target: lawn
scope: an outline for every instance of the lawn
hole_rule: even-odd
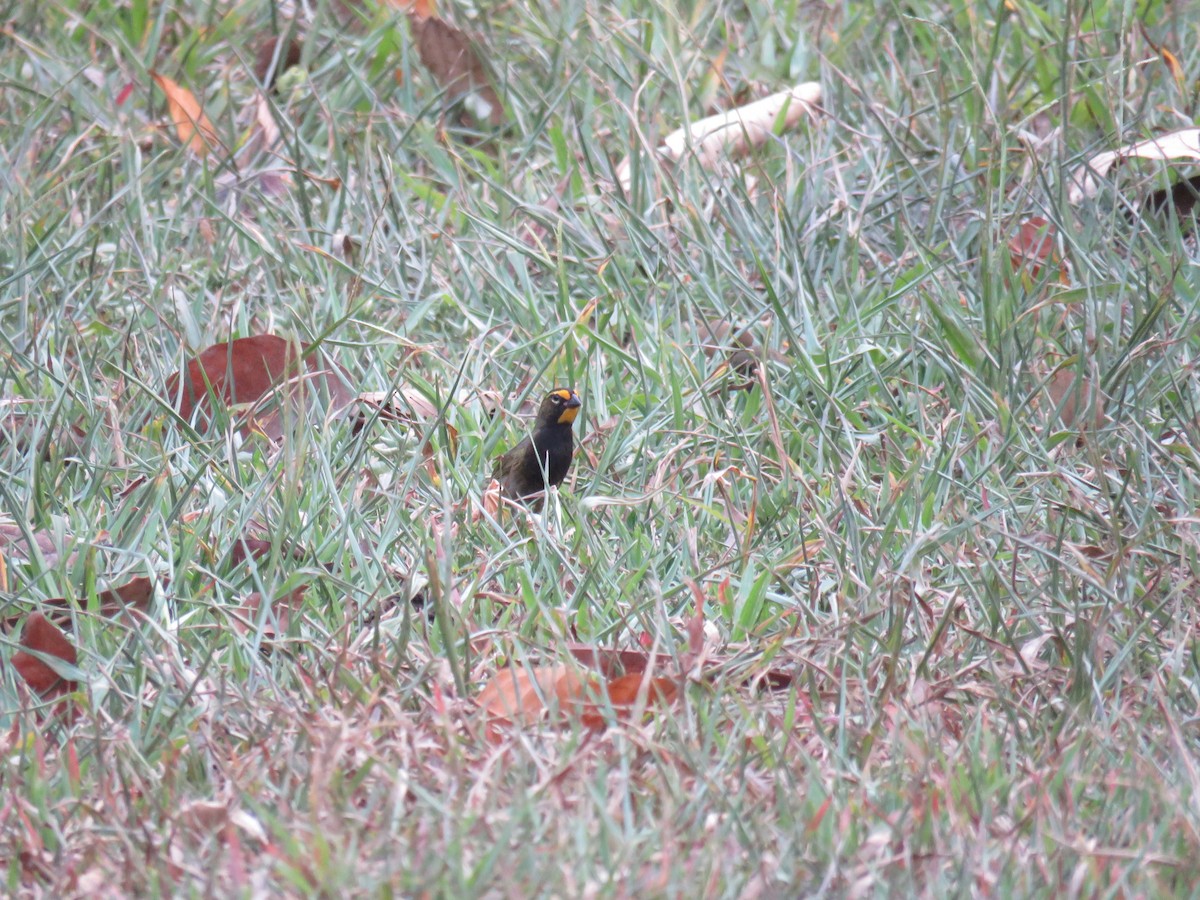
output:
[[[14,1],[0,18],[0,874],[10,896],[428,896],[432,897],[1151,896],[1200,894],[1200,340],[1195,243],[1186,205],[1153,202],[1196,162],[1122,161],[1078,197],[1076,174],[1096,154],[1193,125],[1200,100],[1200,15],[1184,4],[1092,2],[757,3],[570,0],[429,8],[334,0],[314,4]],[[364,399],[339,415],[318,391],[284,412],[278,442],[240,427],[241,407],[185,422],[168,379],[206,346],[269,333],[300,343]],[[498,507],[487,487],[495,458],[529,432],[531,409],[557,386],[579,391],[575,464],[540,516]],[[820,106],[740,154],[672,162],[651,151],[675,128],[809,81],[820,85]],[[495,699],[516,676],[533,685],[517,710]],[[30,637],[40,626],[68,646],[61,654]],[[297,61],[264,89],[261,72]]]

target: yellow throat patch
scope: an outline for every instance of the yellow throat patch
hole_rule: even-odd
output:
[[[560,424],[572,424],[576,418],[580,408],[580,403],[574,392],[568,389],[553,391],[554,395],[569,403],[573,401],[574,405],[563,410],[557,421]]]

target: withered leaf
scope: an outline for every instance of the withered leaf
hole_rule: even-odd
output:
[[[526,666],[515,665],[501,669],[484,687],[477,698],[478,704],[493,717],[528,725],[540,720],[549,705],[555,705],[561,714],[570,715],[577,711],[594,682],[575,667],[567,664]]]
[[[308,585],[303,584],[281,597],[274,598],[271,602],[271,613],[275,619],[269,617],[264,621],[262,631],[264,639],[271,640],[288,631],[292,617],[302,609]],[[240,607],[240,615],[234,618],[235,626],[242,634],[249,634],[256,631],[259,614],[264,599],[260,592],[254,592],[247,597]]]
[[[274,335],[257,335],[211,346],[189,362],[182,374],[176,372],[168,378],[166,386],[168,399],[184,420],[191,420],[195,412],[197,428],[203,431],[211,424],[213,398],[226,407],[251,403],[256,405],[241,422],[244,433],[259,432],[278,442],[284,434],[284,405],[293,414],[305,409],[305,384],[314,384],[325,395],[329,414],[337,415],[353,402],[354,396],[347,386],[348,374],[337,364],[305,346]]]
[[[77,650],[61,630],[39,612],[29,614],[22,631],[21,644],[22,648],[12,656],[12,665],[33,690],[43,697],[55,697],[75,690],[76,682],[63,679],[49,664],[33,654],[39,653],[60,659],[71,665],[77,664]]]
[[[167,98],[168,110],[180,142],[198,157],[205,157],[210,150],[220,147],[220,141],[214,128],[194,95],[171,79],[156,72],[151,72],[151,76],[163,91]]]
[[[650,677],[648,671],[624,675],[610,681],[605,687],[609,702],[620,721],[627,721],[638,708],[639,698],[644,698],[646,711],[652,706],[668,706],[678,697],[679,687],[674,680],[662,677]],[[599,730],[605,727],[604,706],[600,704],[589,704],[582,713],[581,720],[585,727]]]
[[[423,10],[410,13],[410,25],[421,62],[429,69],[435,80],[445,91],[450,101],[474,94],[477,104],[468,103],[473,115],[486,120],[493,126],[499,126],[504,121],[504,109],[468,36],[463,32],[436,16],[422,14]]]
[[[1008,246],[1012,268],[1016,270],[1026,267],[1031,277],[1037,278],[1044,264],[1055,261],[1056,249],[1054,237],[1056,232],[1054,226],[1041,216],[1034,216],[1022,222],[1013,238],[1009,239]]]
[[[1046,386],[1051,402],[1051,422],[1067,429],[1077,428],[1081,430],[1098,429],[1103,425],[1105,417],[1103,394],[1087,379],[1079,379],[1076,373],[1068,369],[1059,369],[1051,378]]]
[[[738,156],[764,143],[776,133],[776,128],[791,129],[806,116],[814,116],[822,97],[821,86],[815,82],[806,82],[726,112],[694,122],[669,134],[655,152],[664,162],[676,162],[691,154],[706,169],[713,169],[722,158]],[[632,158],[626,158],[616,167],[616,180],[626,192],[631,188]]]
[[[274,89],[279,76],[288,69],[300,64],[302,51],[302,42],[296,37],[287,37],[285,46],[279,51],[281,36],[273,36],[262,42],[256,52],[255,75],[260,84],[269,89]]]

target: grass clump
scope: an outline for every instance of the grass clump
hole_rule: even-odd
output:
[[[1137,162],[1113,169],[1096,199],[1068,202],[1069,173],[1094,152],[1190,123],[1196,23],[1185,12],[1112,4],[867,6],[569,2],[489,10],[463,4],[439,12],[472,33],[506,111],[501,128],[465,116],[422,66],[404,13],[387,6],[320,4],[291,23],[273,6],[15,4],[1,45],[0,184],[0,466],[2,659],[18,650],[20,620],[63,596],[83,678],[75,695],[38,701],[9,664],[0,680],[0,861],[10,893],[766,896],[801,893],[1189,894],[1196,889],[1196,267],[1180,231],[1133,214],[1171,167]],[[267,332],[322,344],[363,391],[402,390],[398,424],[318,420],[280,447],[239,436],[229,421],[203,433],[178,421],[164,383],[192,354],[214,343]],[[575,644],[669,654],[687,686],[679,703],[590,732],[567,720],[498,731],[471,700],[502,666],[566,662]],[[823,86],[822,115],[713,170],[638,155],[627,191],[615,183],[618,162],[686,122],[812,78]],[[484,489],[494,458],[526,433],[520,407],[561,384],[583,397],[574,469],[541,518],[490,515]],[[150,73],[162,72],[195,94],[223,145],[201,157],[182,146]],[[263,93],[252,72],[262,40],[288,26],[304,39],[299,66]],[[1033,215],[1054,225],[1052,254],[1014,273],[1010,240]],[[159,587],[143,611],[102,614],[104,589],[150,575]],[[754,335],[758,368],[739,372],[713,343],[714,322]]]

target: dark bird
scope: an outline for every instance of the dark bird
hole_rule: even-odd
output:
[[[572,426],[582,404],[575,391],[570,389],[557,389],[550,392],[541,403],[531,435],[498,458],[492,476],[499,482],[502,496],[510,500],[525,501],[536,510],[540,510],[548,487],[560,485],[569,471],[574,449]]]

